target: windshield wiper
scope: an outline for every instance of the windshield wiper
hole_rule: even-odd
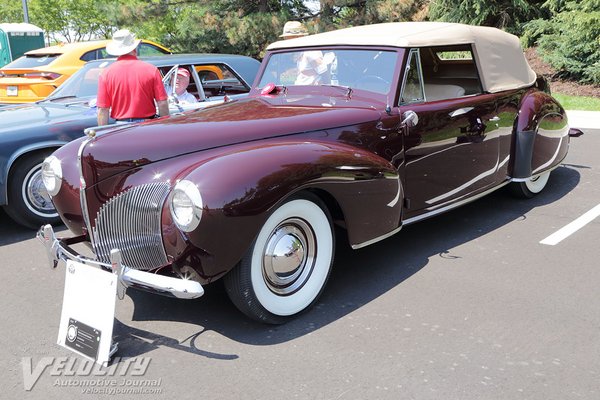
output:
[[[345,91],[346,91],[346,95],[347,97],[351,97],[353,90],[351,87],[343,85],[325,84],[320,84],[320,86],[330,87],[335,88],[341,89]]]
[[[62,100],[72,98],[78,98],[78,96],[74,95],[66,95],[68,96],[53,97],[45,99],[45,101],[49,101]]]

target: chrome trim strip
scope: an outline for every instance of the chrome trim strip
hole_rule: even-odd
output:
[[[352,249],[359,249],[385,239],[392,236],[398,232],[402,229],[402,225],[392,231],[385,234],[376,238],[357,244],[350,245]]]
[[[437,203],[460,192],[465,189],[477,182],[491,175],[495,174],[498,169],[498,160],[495,166],[491,169],[484,172],[458,187],[448,192],[442,194],[432,199],[426,200],[426,204],[432,204]]]
[[[506,181],[501,184],[479,194],[472,197],[466,198],[462,200],[452,204],[431,211],[427,213],[423,214],[407,219],[403,221],[403,225],[406,225],[423,220],[453,209],[476,200],[492,192],[501,188],[511,182],[510,181]]]
[[[83,218],[90,241],[94,245],[94,239],[92,234],[90,218],[87,205],[87,200],[85,191],[86,187],[86,183],[83,174],[82,159],[82,155],[85,147],[93,138],[89,137],[82,141],[79,147],[77,155],[77,160],[80,182],[80,204]]]
[[[560,164],[558,164],[553,167],[541,172],[536,174],[532,174],[532,176],[527,178],[513,178],[509,177],[510,182],[525,182],[530,180],[531,179],[541,175],[547,172],[550,172],[554,170],[560,166]]]
[[[131,287],[148,291],[157,294],[169,296],[184,299],[192,299],[200,297],[205,293],[201,283],[191,280],[169,277],[148,272],[140,271],[121,264],[121,260],[118,249],[111,250],[111,263],[104,263],[93,260],[79,254],[73,250],[61,240],[56,238],[55,234],[51,225],[45,225],[38,232],[36,236],[44,245],[51,267],[56,268],[58,261],[71,260],[83,264],[100,268],[114,273],[118,275],[119,283],[127,287]]]
[[[404,225],[408,225],[421,220],[426,219],[458,207],[476,200],[492,192],[501,188],[512,181],[508,180],[499,185],[472,197],[470,197],[447,206],[436,209],[424,214],[404,220],[401,226],[388,233],[373,239],[357,244],[352,244],[351,249],[359,249],[387,238],[399,232]]]

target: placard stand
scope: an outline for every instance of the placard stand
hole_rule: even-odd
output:
[[[97,363],[106,366],[118,348],[118,343],[113,344],[112,337],[115,314],[115,308],[117,293],[122,297],[125,287],[119,278],[122,271],[121,256],[119,250],[112,250],[111,257],[113,264],[113,274],[99,268],[71,260],[67,260],[63,303],[57,343],[81,355],[93,360]]]

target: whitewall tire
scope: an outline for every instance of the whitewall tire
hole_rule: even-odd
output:
[[[511,185],[511,190],[514,195],[521,198],[531,198],[540,193],[546,186],[550,176],[551,171],[546,171],[541,174],[527,180],[523,182],[513,182]]]
[[[334,235],[330,217],[326,209],[316,197],[308,195],[304,198],[299,198],[288,201],[275,210],[263,225],[256,239],[242,260],[225,278],[225,286],[232,301],[240,310],[250,317],[263,322],[276,324],[285,322],[289,318],[309,308],[322,292],[330,273],[334,255]]]

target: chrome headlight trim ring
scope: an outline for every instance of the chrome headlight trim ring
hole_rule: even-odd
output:
[[[176,183],[169,197],[169,207],[172,219],[180,230],[184,232],[192,232],[199,224],[202,216],[203,206],[203,201],[198,187],[192,182],[188,180],[182,180]]]

